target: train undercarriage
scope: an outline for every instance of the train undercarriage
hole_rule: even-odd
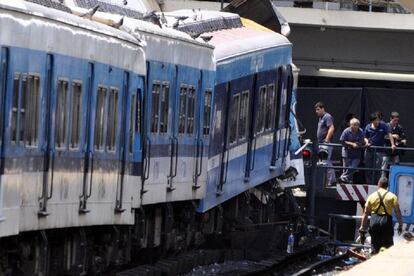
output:
[[[127,268],[132,265],[152,264],[160,259],[186,252],[193,249],[206,248],[232,247],[236,246],[229,235],[233,232],[250,225],[256,225],[277,223],[282,221],[293,222],[291,214],[296,214],[300,211],[290,189],[281,189],[276,180],[272,180],[238,196],[221,205],[202,214],[196,212],[197,202],[178,202],[145,206],[135,210],[135,225],[108,225],[89,227],[57,229],[28,232],[24,232],[17,236],[6,237],[0,240],[0,275],[108,275],[113,274],[120,269]]]

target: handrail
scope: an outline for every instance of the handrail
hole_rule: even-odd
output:
[[[254,137],[254,145],[253,149],[254,147],[252,158],[253,159],[252,164],[250,170],[251,171],[253,171],[255,168],[255,160],[257,145],[257,137]]]
[[[85,199],[89,199],[91,197],[92,193],[92,188],[94,164],[94,155],[93,151],[90,151],[89,155],[90,163],[90,170],[89,185],[89,189],[87,192],[86,190],[84,191],[88,193],[85,194]],[[85,205],[86,207],[86,203],[85,201]]]
[[[177,175],[178,167],[178,147],[179,145],[178,138],[174,137],[175,145],[175,170],[173,176],[174,177],[178,176]]]
[[[50,164],[51,169],[50,184],[50,190],[48,195],[47,196],[47,200],[50,200],[52,198],[53,194],[54,180],[53,182],[54,176],[54,169],[55,159],[55,155],[53,150],[50,150],[50,154],[51,166]]]
[[[363,146],[358,149],[362,149],[365,148],[372,149],[383,149],[392,150],[392,148],[388,146],[374,146],[370,145],[372,146]],[[338,147],[344,147],[344,144],[338,143],[318,143],[317,145],[331,146]],[[414,151],[414,148],[408,147],[396,147],[396,150],[407,151]],[[310,144],[312,144],[311,142]]]
[[[170,146],[170,151],[171,149],[170,156],[170,168],[168,176],[167,176],[169,179],[172,178],[173,172],[172,174],[173,168],[173,159],[175,147],[174,138],[172,135],[170,138],[169,136]]]
[[[225,173],[225,177],[223,183],[223,184],[227,182],[228,171],[229,157],[230,153],[229,155],[229,150],[225,151],[227,152],[226,158]]]
[[[200,160],[199,171],[197,174],[197,177],[201,176],[202,172],[203,161],[203,157],[204,153],[203,154],[204,148],[204,143],[202,137],[200,140],[199,138],[200,146],[200,157],[199,155]]]
[[[144,168],[143,175],[144,181],[148,179],[149,179],[150,166],[151,156],[151,140],[147,135],[146,140],[146,153],[144,159],[145,157],[144,164]]]
[[[194,181],[193,190],[196,190],[200,188],[202,186],[198,186],[198,179],[201,175],[202,174],[203,158],[204,143],[202,138],[197,138],[199,139],[196,139],[196,163],[195,168]]]

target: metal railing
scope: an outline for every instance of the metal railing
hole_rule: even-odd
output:
[[[398,147],[393,152],[391,147],[371,146],[362,146],[359,148],[361,151],[361,160],[365,160],[366,156],[364,151],[369,151],[373,158],[370,163],[374,164],[378,164],[378,161],[385,162],[377,159],[386,156],[391,157],[396,154],[400,154],[406,152],[414,152],[414,148],[408,147]],[[328,169],[339,170],[344,170],[363,171],[373,173],[375,176],[375,172],[387,173],[391,170],[388,168],[389,164],[386,164],[385,167],[376,167],[378,166],[370,167],[366,167],[367,163],[363,168],[360,163],[358,167],[341,166],[331,165],[327,165],[323,162],[317,162],[315,167],[324,169],[326,172]],[[333,143],[320,143],[315,145],[314,152],[318,153],[319,146],[333,147],[333,151],[336,148],[341,148],[345,146],[343,144]],[[367,184],[376,185],[376,177],[371,176],[371,181],[367,181],[366,185]],[[342,157],[339,161],[342,163]],[[330,160],[335,162],[336,160]],[[358,183],[360,184],[364,184],[366,183]]]
[[[395,13],[399,13],[406,14],[410,12],[399,3],[396,1],[374,0],[275,0],[271,2],[276,6],[306,7],[307,8],[311,7],[319,9],[336,10],[346,10],[361,11],[374,12]]]

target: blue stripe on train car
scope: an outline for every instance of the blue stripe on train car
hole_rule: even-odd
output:
[[[205,99],[201,101],[197,100],[200,95],[198,93],[200,74],[200,69],[187,66],[155,61],[149,61],[148,85],[147,108],[148,113],[146,117],[147,132],[151,139],[152,144],[151,157],[163,157],[168,156],[168,150],[171,143],[170,138],[173,134],[173,132],[177,132],[179,111],[178,109],[180,89],[181,85],[194,86],[196,89],[196,103],[203,104]],[[151,131],[151,125],[153,118],[152,114],[153,104],[151,92],[154,82],[159,82],[162,87],[163,82],[168,82],[170,88],[169,93],[168,130],[165,132],[160,132],[160,120],[158,120],[156,133]],[[203,127],[198,123],[194,125],[194,130],[192,134],[178,133],[180,152],[180,156],[191,157],[194,153],[194,139],[202,130],[195,127]],[[210,83],[203,82],[202,88],[212,89],[213,84],[212,81],[215,73],[212,71],[202,70],[203,74],[203,78],[210,81]],[[195,106],[194,121],[201,116],[199,107]],[[159,115],[161,111],[161,106],[159,106]],[[205,91],[202,91],[202,97]],[[185,123],[187,126],[187,117]]]
[[[17,167],[24,170],[33,171],[41,170],[42,162],[27,162],[29,160],[43,159],[44,154],[42,151],[46,140],[44,134],[45,120],[44,122],[46,89],[46,56],[48,53],[36,50],[16,47],[10,47],[10,57],[8,83],[13,84],[14,74],[33,74],[40,77],[41,93],[38,127],[39,138],[36,147],[30,147],[12,143],[11,138],[12,127],[6,127],[5,140],[5,161],[6,170],[11,171],[15,170]],[[69,149],[67,140],[64,147],[60,149],[52,149],[59,153],[59,158],[62,162],[56,165],[62,164],[62,169],[69,171],[73,168],[77,170],[81,163],[76,161],[84,159],[84,152],[86,145],[85,129],[88,127],[85,119],[87,99],[88,69],[90,61],[64,55],[54,53],[50,53],[53,57],[55,64],[59,64],[53,72],[52,80],[51,95],[52,103],[51,107],[54,111],[56,107],[56,92],[58,80],[65,80],[69,82],[75,81],[82,84],[82,115],[80,132],[79,147]],[[99,79],[99,72],[112,72],[117,76],[108,80],[101,76],[101,81],[96,84],[102,84],[108,87],[117,86],[121,92],[122,87],[122,79],[123,69],[104,64],[98,62],[94,62],[95,68],[100,68],[97,71],[97,79]],[[13,85],[9,85],[7,90],[6,117],[7,122],[11,123],[12,109],[12,101]],[[132,74],[130,82],[130,89],[142,88],[143,81],[139,80],[137,75]],[[119,157],[115,152],[108,153],[106,149],[99,154],[102,160],[112,160]],[[139,154],[135,154],[126,159],[133,164],[141,162],[142,157],[139,150]],[[135,139],[135,146],[140,144],[139,139]],[[118,108],[118,115],[120,118],[122,110]],[[121,81],[114,81],[120,77]],[[52,144],[56,138],[52,137]],[[68,116],[69,123],[72,118]]]
[[[208,176],[206,194],[198,208],[198,212],[204,212],[242,193],[247,190],[267,181],[276,176],[282,174],[283,171],[281,167],[280,167],[273,171],[269,171],[268,167],[256,171],[256,173],[251,175],[251,177],[248,182],[245,182],[243,176],[236,178],[231,181],[224,183],[222,194],[219,196],[216,195],[217,187],[217,183],[219,183],[220,171],[220,166],[216,166],[208,172]],[[244,156],[229,160],[229,174],[235,174],[240,172],[231,172],[232,168],[237,168],[239,163],[243,160]],[[269,145],[256,150],[260,152],[266,152],[271,150],[272,145]]]
[[[224,121],[226,106],[226,101],[230,99],[226,93],[225,82],[231,82],[230,86],[231,92],[234,81],[253,80],[251,76],[257,73],[260,77],[262,71],[263,72],[277,69],[283,65],[289,65],[291,62],[291,45],[266,50],[260,53],[256,52],[232,59],[219,62],[217,66],[217,72],[215,92],[215,111],[221,115],[216,115],[218,121],[213,122],[214,128],[213,138],[209,153],[209,157],[215,159],[214,156],[220,155],[223,141],[219,138],[224,135]],[[199,206],[198,211],[203,212],[251,188],[263,183],[276,176],[282,173],[281,161],[277,162],[276,170],[270,171],[269,168],[272,152],[272,143],[261,148],[257,148],[253,156],[254,162],[257,162],[257,166],[245,182],[244,173],[246,158],[246,152],[235,158],[229,161],[226,170],[226,180],[222,187],[222,190],[217,194],[217,185],[220,181],[221,169],[220,160],[208,174],[206,194]],[[255,94],[251,89],[257,89],[257,87],[253,88],[253,83],[250,84],[250,95]],[[279,144],[285,146],[285,140],[280,139]],[[231,150],[235,147],[231,145],[227,148]],[[278,158],[284,153],[280,152]],[[265,134],[259,134],[259,138]]]

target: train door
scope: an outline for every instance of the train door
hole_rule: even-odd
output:
[[[126,149],[128,136],[127,129],[128,125],[127,119],[127,115],[129,110],[127,110],[128,100],[131,96],[130,85],[130,76],[129,72],[124,71],[123,74],[123,80],[122,87],[119,92],[119,105],[120,109],[115,111],[115,110],[109,110],[118,113],[118,118],[115,117],[111,120],[118,120],[112,123],[113,126],[121,125],[117,128],[108,128],[107,131],[113,131],[106,137],[110,137],[111,135],[118,136],[117,138],[115,137],[117,161],[116,172],[117,176],[116,181],[115,211],[119,213],[125,211],[123,204],[124,187],[125,177],[126,163],[129,155]],[[116,110],[117,109],[118,108],[114,106]]]
[[[140,118],[136,116],[139,114],[141,106],[141,92],[143,88],[143,79],[124,71],[123,87],[121,103],[120,125],[120,135],[118,135],[117,145],[118,151],[117,153],[118,157],[116,195],[115,212],[123,212],[125,209],[122,201],[128,201],[132,197],[132,207],[139,207],[140,187],[138,179],[138,171],[141,153],[141,146],[139,126]],[[131,195],[125,198],[124,194]]]
[[[265,148],[272,145],[268,142],[271,141],[272,127],[272,122],[273,122],[271,110],[273,105],[275,88],[274,85],[274,77],[275,73],[273,70],[255,74],[253,85],[252,98],[250,102],[249,117],[250,119],[247,152],[247,160],[245,170],[245,180],[249,181],[253,170],[261,170],[265,164],[270,162],[269,151]],[[256,168],[258,163],[261,167]]]
[[[124,134],[120,135],[123,127],[122,122],[122,114],[124,111],[125,94],[129,76],[123,70],[107,65],[95,63],[91,72],[92,77],[91,102],[89,106],[91,113],[89,123],[89,154],[88,167],[86,171],[86,176],[84,188],[81,198],[86,199],[92,197],[94,202],[100,202],[99,208],[96,204],[93,208],[98,208],[102,212],[108,212],[113,213],[113,203],[120,203],[120,193],[117,194],[117,189],[119,185],[120,160],[123,160],[122,148],[124,145]],[[116,205],[115,210],[117,214],[123,211],[121,204]],[[98,218],[104,220],[110,216],[103,216]],[[81,208],[81,212],[88,212],[88,210]]]
[[[275,120],[275,111],[276,107],[275,103],[276,95],[275,82],[277,71],[275,70],[269,70],[271,71],[261,72],[257,78],[256,85],[256,105],[257,109],[254,130],[255,135],[253,151],[253,168],[256,172],[260,172],[260,181],[264,181],[263,177],[269,178],[268,174],[272,156],[271,150],[273,143],[273,136]]]
[[[280,166],[283,166],[287,153],[289,143],[290,135],[289,119],[290,113],[290,108],[293,80],[292,70],[291,66],[286,66],[288,67],[283,67],[282,84],[280,92],[279,109],[279,119],[277,125],[279,130],[277,140],[277,151],[276,155],[278,160],[280,160],[281,164]]]
[[[44,76],[43,93],[42,97],[43,101],[41,106],[43,118],[39,123],[39,128],[42,132],[43,139],[41,149],[43,157],[43,170],[41,182],[41,194],[39,198],[39,210],[38,212],[39,216],[45,216],[49,215],[47,207],[48,201],[53,197],[54,171],[55,154],[52,124],[53,100],[52,88],[53,82],[53,56],[47,53],[46,58],[46,70]],[[33,79],[29,78],[29,86],[37,86],[38,78],[34,77]]]
[[[74,213],[78,212],[78,205],[80,192],[82,188],[84,156],[84,135],[87,130],[83,124],[85,111],[87,108],[87,99],[86,95],[88,79],[87,76],[89,62],[81,62],[70,57],[59,55],[53,55],[53,64],[58,65],[64,64],[67,66],[53,66],[53,71],[51,85],[50,109],[48,112],[49,127],[48,142],[49,146],[48,177],[46,184],[50,186],[49,190],[53,192],[53,196],[48,201],[48,212],[54,215],[50,221],[56,225],[56,221],[59,221],[59,226],[74,225],[76,224],[74,216],[63,217],[63,214]]]
[[[281,100],[281,95],[285,85],[286,85],[285,71],[284,67],[280,67],[277,72],[275,83],[276,87],[275,88],[275,92],[276,94],[274,100],[274,104],[275,108],[274,109],[275,112],[273,117],[274,121],[273,126],[273,134],[272,155],[270,165],[270,170],[277,170],[277,162],[279,159],[279,142],[280,142],[279,138],[280,134],[279,133],[279,129],[280,113],[281,107],[279,103]]]
[[[90,212],[87,205],[88,201],[92,194],[92,183],[93,165],[94,157],[93,144],[90,142],[93,141],[93,125],[92,120],[93,112],[93,103],[92,98],[94,94],[93,90],[95,87],[94,83],[95,67],[93,63],[88,63],[87,72],[87,80],[84,86],[84,111],[83,122],[82,126],[84,130],[83,141],[83,147],[82,151],[84,156],[83,166],[82,170],[83,174],[82,179],[82,185],[79,197],[79,213],[86,213]]]
[[[145,159],[143,162],[143,183],[142,191],[143,195],[142,199],[145,204],[149,204],[164,201],[167,191],[172,185],[172,181],[176,173],[178,152],[177,154],[178,141],[173,131],[175,122],[173,115],[175,108],[175,81],[177,72],[174,66],[165,64],[158,62],[147,63],[148,75],[147,92],[145,95],[145,121],[144,125],[145,137],[144,143],[145,147]]]
[[[2,209],[3,209],[3,186],[2,184],[3,178],[2,176],[4,172],[4,146],[5,140],[4,142],[5,122],[5,108],[6,104],[5,104],[7,84],[8,59],[8,48],[1,48],[1,54],[0,52],[1,57],[0,72],[0,222],[4,220]]]
[[[195,167],[194,158],[196,154],[196,146],[198,143],[197,138],[198,128],[196,117],[199,116],[197,111],[198,107],[197,103],[200,96],[199,87],[201,84],[201,71],[185,68],[180,65],[177,69],[176,96],[174,100],[176,108],[173,111],[171,116],[177,124],[173,125],[172,134],[175,140],[174,157],[171,155],[171,164],[175,163],[170,168],[170,176],[168,180],[168,184],[167,191],[171,192],[178,188],[180,190],[172,197],[178,200],[177,196],[186,199],[191,198],[192,194],[192,187],[194,187],[194,173]]]
[[[208,151],[210,140],[210,128],[212,115],[213,93],[212,86],[214,82],[213,75],[209,72],[205,71],[201,71],[201,84],[199,87],[199,91],[198,95],[200,95],[197,100],[198,111],[198,115],[196,119],[197,123],[196,126],[197,132],[196,145],[194,176],[193,190],[197,190],[205,185],[207,168]]]
[[[215,174],[212,174],[213,183],[217,183],[216,195],[219,196],[223,194],[224,185],[227,181],[228,163],[229,159],[228,146],[227,139],[228,141],[228,131],[230,103],[230,82],[225,82],[227,83],[222,83],[216,86],[215,90],[214,109],[215,123],[213,131],[212,144],[210,155],[218,155],[218,172]],[[213,161],[216,158],[212,158]],[[213,176],[216,175],[217,178]]]
[[[248,142],[248,122],[249,100],[252,94],[251,88],[254,77],[252,76],[248,76],[246,77],[231,81],[228,98],[229,102],[228,113],[226,120],[228,120],[227,126],[228,130],[227,131],[228,135],[226,141],[227,145],[228,156],[226,156],[226,178],[228,182],[236,180],[243,181],[246,166]]]

